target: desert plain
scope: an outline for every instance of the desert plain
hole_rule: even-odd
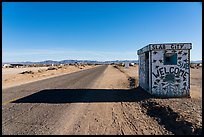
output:
[[[11,68],[2,70],[3,99],[2,116],[2,120],[3,134],[55,134],[68,135],[72,134],[76,135],[80,134],[84,135],[104,135],[108,134],[125,135],[198,135],[202,134],[202,67],[190,70],[191,98],[176,98],[162,99],[153,97],[138,87],[138,64],[127,68],[115,65],[101,66],[87,65],[85,66],[66,66],[53,70],[46,70],[49,68]],[[22,85],[19,89],[20,99],[8,101],[18,95],[14,95],[16,87]],[[31,83],[43,80],[41,89],[33,90],[35,84]],[[59,87],[52,84],[58,82],[57,78],[62,79],[63,86]],[[52,90],[44,90],[43,83],[45,83],[46,79],[52,81],[44,87]],[[19,74],[26,70],[30,70],[34,72],[33,74]],[[70,77],[70,82],[63,82]],[[66,75],[66,78],[63,79],[62,75]],[[79,78],[74,80],[74,75]],[[90,76],[94,80],[89,80]],[[29,87],[34,91],[29,91]],[[25,82],[27,85],[24,89]],[[40,84],[40,81],[35,85]],[[39,97],[42,99],[35,99]]]

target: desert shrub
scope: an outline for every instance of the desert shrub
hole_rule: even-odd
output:
[[[63,67],[61,66],[56,67],[59,69]]]
[[[46,70],[56,70],[58,69],[54,67],[50,67]]]
[[[122,66],[123,68],[124,64],[123,63],[119,63],[118,66]]]
[[[21,74],[34,74],[34,72],[32,71],[25,71],[23,72],[19,73]]]
[[[195,64],[190,64],[190,66],[191,68],[195,68]]]
[[[44,71],[46,71],[41,69],[37,71],[40,73],[43,72]]]

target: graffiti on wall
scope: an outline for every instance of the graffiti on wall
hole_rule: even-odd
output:
[[[172,50],[185,49],[183,50],[188,49],[190,48],[191,49],[192,48],[191,43],[184,43],[186,44],[182,43],[176,43],[178,44],[174,43],[176,44],[150,44],[151,46],[150,45],[151,50],[163,50],[167,49]]]
[[[155,94],[161,96],[184,96],[189,94],[189,66],[188,62],[189,57],[188,50],[158,50],[156,51],[152,51],[152,94]],[[164,53],[177,53],[177,64],[175,65],[164,65]],[[162,45],[159,49],[163,49]]]
[[[140,65],[139,70],[139,75],[140,75],[139,79],[139,83],[142,88],[147,89],[148,85],[147,81],[146,83],[147,79],[146,81],[147,76],[145,75],[147,75],[146,70],[147,72],[146,68],[147,70],[145,60],[145,54],[141,54],[139,57],[139,67]]]

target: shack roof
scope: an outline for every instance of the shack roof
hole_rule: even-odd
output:
[[[143,53],[146,52],[153,50],[182,50],[186,49],[184,50],[188,49],[188,50],[192,49],[192,43],[162,43],[160,44],[150,44],[138,50],[137,53],[138,55]]]

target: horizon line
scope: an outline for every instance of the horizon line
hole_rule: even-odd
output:
[[[37,62],[50,61],[57,61],[58,62],[66,60],[70,60],[83,61],[94,61],[101,62],[114,61],[138,61],[138,59],[123,59],[125,60],[121,59],[109,60],[101,61],[97,60],[83,59],[68,59],[60,60],[56,60],[46,59],[48,60],[36,61],[2,61],[2,63],[18,62]]]
[[[55,60],[47,59],[49,60],[35,61],[2,61],[2,63],[14,63],[25,62],[23,63],[28,62],[39,62],[50,61],[54,61],[58,62],[68,60],[84,61],[94,61],[101,62],[116,61],[140,61],[137,59],[125,59],[123,60],[119,59],[113,60],[109,60],[101,61],[97,60],[83,59],[69,59],[59,60]],[[191,62],[194,61],[202,61],[202,59],[197,59],[199,60],[191,60]]]

